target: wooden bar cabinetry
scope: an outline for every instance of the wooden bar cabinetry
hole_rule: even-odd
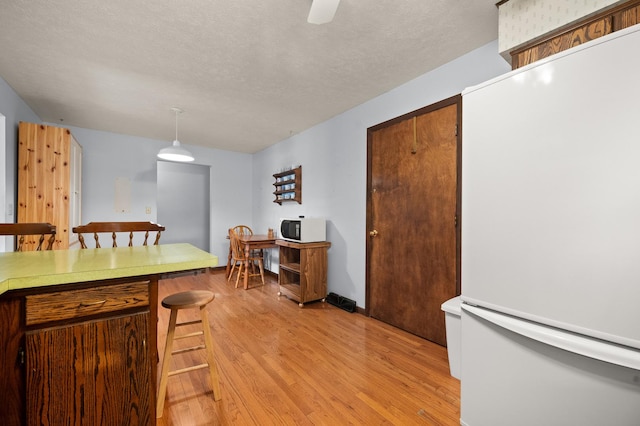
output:
[[[148,276],[54,286],[44,289],[9,292],[0,296],[0,318],[3,324],[0,334],[0,345],[3,349],[0,359],[0,371],[4,383],[0,389],[0,417],[3,425],[54,425],[73,424],[154,425],[156,420],[155,410],[157,291],[157,276]]]
[[[158,279],[168,274],[197,270],[217,266],[218,258],[187,243],[144,246],[0,253],[0,385],[0,425],[156,425],[156,409]]]
[[[284,295],[298,302],[300,307],[309,302],[319,300],[325,301],[327,293],[327,251],[331,244],[330,242],[297,243],[284,240],[277,240],[276,243],[279,247],[279,255],[280,261],[278,278],[279,282],[279,289],[278,296]]]

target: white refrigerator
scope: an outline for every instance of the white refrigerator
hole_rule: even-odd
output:
[[[640,425],[640,25],[611,34],[463,91],[462,204],[462,305],[461,424],[469,426],[532,425]]]

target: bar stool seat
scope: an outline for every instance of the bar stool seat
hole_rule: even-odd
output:
[[[162,417],[168,377],[208,367],[214,395],[214,400],[218,401],[221,397],[219,383],[206,307],[215,297],[214,293],[206,290],[191,290],[170,295],[163,299],[161,303],[163,307],[171,310],[163,361],[161,371],[161,377],[158,391],[157,410],[156,414],[158,418]],[[207,362],[202,364],[171,371],[169,369],[171,359],[173,354],[179,354],[198,350],[206,350]],[[173,344],[174,340],[194,337],[204,335],[204,344],[187,348],[173,350]],[[176,323],[178,310],[199,308],[200,314],[200,320]],[[175,328],[202,323],[202,331],[175,336]]]

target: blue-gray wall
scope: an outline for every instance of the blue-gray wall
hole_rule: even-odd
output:
[[[480,83],[510,70],[510,66],[497,52],[497,40],[476,50],[310,129],[281,142],[254,155],[253,197],[259,209],[254,209],[253,226],[259,230],[276,227],[279,217],[313,216],[327,218],[327,239],[333,244],[329,250],[328,269],[328,290],[355,300],[360,308],[365,306],[366,241],[366,212],[367,128],[401,115],[461,93],[464,88]],[[302,164],[302,204],[292,203],[274,204],[271,175],[286,165]],[[403,283],[389,283],[399,286]]]
[[[443,66],[271,147],[252,155],[191,146],[186,146],[195,154],[197,163],[211,166],[211,252],[219,257],[220,264],[225,264],[228,247],[225,237],[229,227],[240,223],[251,225],[256,233],[266,233],[268,227],[276,228],[279,218],[300,215],[326,217],[328,226],[327,236],[332,245],[329,251],[329,290],[353,299],[363,308],[365,303],[366,185],[366,128],[460,93],[466,87],[480,83],[509,70],[508,64],[498,55],[497,40]],[[97,220],[156,220],[156,152],[170,142],[79,128],[69,127],[83,149],[82,222]],[[0,78],[0,113],[7,116],[7,177],[7,199],[14,203],[17,126],[19,120],[37,122],[41,121]],[[273,202],[273,173],[295,164],[303,165],[303,204],[285,203],[281,206]],[[131,181],[132,200],[130,213],[116,213],[114,209],[115,179],[121,177]],[[270,269],[277,273],[277,252],[272,249],[268,263]],[[152,207],[152,214],[146,214],[146,207]]]
[[[31,109],[1,77],[0,80],[0,113],[6,117],[6,144],[4,156],[0,158],[5,158],[2,171],[5,175],[6,189],[6,196],[5,203],[7,212],[0,212],[0,218],[4,221],[11,222],[15,222],[15,200],[17,176],[17,156],[18,126],[20,121],[40,123],[40,119]]]
[[[157,164],[156,155],[160,149],[169,145],[172,141],[161,141],[157,140],[68,126],[74,136],[83,147],[82,184],[82,222],[99,221],[157,221]],[[182,144],[196,156],[195,164],[209,166],[211,171],[210,188],[210,251],[219,257],[219,264],[225,264],[228,252],[228,243],[226,239],[228,228],[238,223],[250,223],[254,203],[249,195],[252,179],[253,155]],[[114,209],[116,178],[124,178],[129,180],[131,187],[131,200],[129,213],[118,212]],[[147,206],[151,208],[151,214],[146,213]]]

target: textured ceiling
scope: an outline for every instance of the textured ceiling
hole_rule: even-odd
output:
[[[339,114],[497,38],[498,14],[494,0],[341,0],[333,22],[321,26],[306,23],[312,0],[0,0],[0,75],[44,121],[170,141],[175,137],[175,119],[170,107],[177,106],[186,112],[179,117],[179,138],[182,143],[250,153],[256,152]]]

